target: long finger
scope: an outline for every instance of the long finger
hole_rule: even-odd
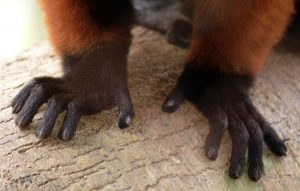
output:
[[[209,159],[214,160],[216,160],[218,156],[220,145],[225,131],[228,125],[228,119],[227,115],[223,109],[219,106],[211,107],[211,105],[205,109],[203,107],[202,110],[203,114],[208,118],[210,126],[209,133],[206,139],[205,144],[205,149],[206,155]]]
[[[56,95],[49,99],[45,113],[43,117],[43,118],[39,124],[38,128],[36,130],[36,134],[40,139],[44,139],[50,136],[51,133],[55,124],[57,117],[61,111],[62,112],[65,109],[68,98],[66,95],[60,94],[58,95]]]
[[[249,135],[245,126],[241,120],[233,111],[229,111],[228,115],[229,127],[228,125],[229,132],[232,142],[232,150],[230,162],[229,172],[229,176],[233,178],[238,178],[241,176],[244,169],[245,161],[245,157],[248,145],[249,137]]]
[[[23,88],[22,89],[14,98],[12,102],[12,108],[13,108],[12,112],[15,113],[19,113],[25,104],[30,95],[31,92],[35,85],[39,84],[40,83],[44,83],[48,82],[55,83],[61,80],[49,77],[39,77],[41,78],[36,78],[32,80]]]
[[[287,149],[287,148],[283,140],[281,140],[276,132],[271,126],[265,119],[257,110],[249,100],[247,104],[246,103],[246,108],[249,112],[259,124],[262,131],[264,135],[264,139],[267,145],[272,152],[279,156],[281,156],[286,155]]]
[[[29,97],[19,113],[18,114],[16,120],[16,124],[20,127],[24,127],[30,124],[31,123],[34,116],[36,114],[38,110],[41,106],[51,95],[52,94],[56,92],[56,87],[48,84],[38,84],[40,85],[36,85],[32,90]]]
[[[262,159],[263,147],[263,133],[261,130],[259,125],[254,119],[248,112],[243,104],[239,104],[241,105],[238,105],[237,110],[236,110],[239,116],[243,121],[247,129],[249,134],[249,138],[248,157],[249,163],[248,174],[251,180],[255,181],[259,180],[263,172],[263,163]]]
[[[64,119],[63,125],[58,134],[58,137],[62,140],[67,141],[73,138],[74,135],[79,121],[82,115],[82,112],[80,108],[76,103],[72,102],[68,104],[67,113]]]

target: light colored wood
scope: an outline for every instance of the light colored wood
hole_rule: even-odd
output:
[[[57,76],[61,75],[60,67],[58,59],[54,57],[48,44],[42,44],[22,54],[18,58],[1,63],[0,142],[0,190],[179,190],[209,190],[213,191],[230,190],[243,191],[252,190],[281,191],[285,190],[296,191],[300,189],[300,100],[300,54],[282,50],[272,53],[264,71],[259,77],[252,93],[252,97],[257,107],[272,124],[283,138],[288,140],[287,144],[289,150],[286,158],[276,158],[265,146],[264,153],[265,174],[259,183],[250,182],[246,173],[238,180],[232,180],[227,175],[231,143],[227,133],[224,137],[219,158],[213,162],[205,158],[203,146],[208,130],[207,120],[187,101],[175,114],[164,114],[160,109],[162,103],[175,82],[182,69],[186,52],[167,44],[163,37],[158,34],[142,28],[136,28],[133,32],[135,37],[129,58],[129,79],[130,89],[136,113],[134,123],[129,129],[123,130],[118,129],[116,123],[116,110],[106,111],[98,115],[84,117],[81,121],[75,138],[71,141],[66,143],[58,140],[56,134],[62,121],[61,116],[51,138],[41,142],[33,134],[38,121],[42,115],[43,107],[31,126],[27,130],[21,131],[15,126],[14,121],[15,116],[11,114],[10,101],[23,85],[28,82],[31,78],[44,75]]]

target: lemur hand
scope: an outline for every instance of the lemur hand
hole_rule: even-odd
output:
[[[65,59],[66,74],[62,78],[43,77],[35,78],[19,92],[12,102],[13,112],[17,114],[16,123],[19,127],[23,128],[31,123],[34,117],[43,103],[47,102],[47,106],[44,115],[37,128],[36,135],[42,139],[50,136],[59,113],[65,110],[67,111],[63,124],[59,132],[58,137],[65,141],[69,140],[73,137],[79,120],[82,115],[87,115],[100,112],[103,110],[117,106],[120,111],[118,124],[120,128],[126,128],[130,123],[134,114],[128,91],[126,79],[126,50],[117,45],[111,45],[99,48],[95,48],[91,51]]]
[[[279,156],[285,155],[287,150],[285,143],[279,137],[274,130],[264,118],[256,109],[249,98],[248,93],[253,81],[250,77],[241,75],[220,73],[206,68],[200,69],[192,69],[186,68],[179,79],[177,84],[167,99],[162,108],[164,112],[174,112],[180,105],[184,99],[190,100],[209,121],[210,125],[210,130],[207,138],[205,142],[205,146],[206,156],[213,161],[217,158],[221,140],[226,129],[228,129],[232,143],[232,150],[229,171],[229,176],[233,178],[237,178],[241,176],[244,168],[246,152],[248,148],[248,159],[249,165],[248,174],[251,179],[256,181],[261,177],[263,170],[262,152],[263,148],[263,139],[272,152]]]

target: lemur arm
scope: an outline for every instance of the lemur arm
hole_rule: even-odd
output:
[[[62,111],[67,110],[62,128],[57,136],[63,140],[68,140],[73,137],[79,120],[81,116],[96,113],[109,108],[116,106],[120,109],[119,126],[123,128],[128,126],[134,114],[127,87],[127,69],[126,71],[128,49],[131,42],[130,27],[132,20],[132,8],[129,0],[61,0],[57,1],[47,0],[42,0],[40,3],[45,15],[45,19],[48,30],[50,40],[57,54],[60,56],[64,70],[64,74],[61,78],[41,77],[33,79],[28,85],[24,87],[14,99],[12,104],[13,112],[17,114],[16,124],[22,128],[30,124],[33,118],[42,104],[47,101],[47,107],[44,116],[40,122],[35,134],[40,138],[47,138],[51,133],[58,115]]]
[[[256,181],[260,178],[263,171],[262,150],[264,140],[272,151],[279,156],[285,155],[287,149],[284,143],[269,124],[256,109],[249,98],[249,90],[252,86],[255,77],[261,69],[270,51],[283,35],[294,9],[294,0],[278,0],[262,1],[258,0],[246,1],[226,0],[222,1],[210,0],[196,1],[196,8],[193,23],[193,32],[189,57],[184,70],[175,87],[163,105],[163,111],[172,112],[178,108],[184,99],[191,101],[208,119],[210,123],[210,131],[205,144],[206,155],[213,160],[217,158],[220,145],[225,129],[228,129],[232,142],[232,152],[230,162],[229,175],[234,178],[240,177],[244,167],[246,151],[248,147],[249,165],[248,175],[252,180]]]

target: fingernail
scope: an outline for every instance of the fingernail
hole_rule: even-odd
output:
[[[169,107],[173,107],[175,103],[175,100],[171,99],[167,101],[166,106]]]
[[[218,153],[217,149],[215,147],[211,146],[212,147],[209,147],[207,154],[208,158],[212,160],[216,160]]]
[[[127,125],[130,125],[132,120],[131,121],[131,117],[130,116],[126,117],[126,121],[125,119]]]

